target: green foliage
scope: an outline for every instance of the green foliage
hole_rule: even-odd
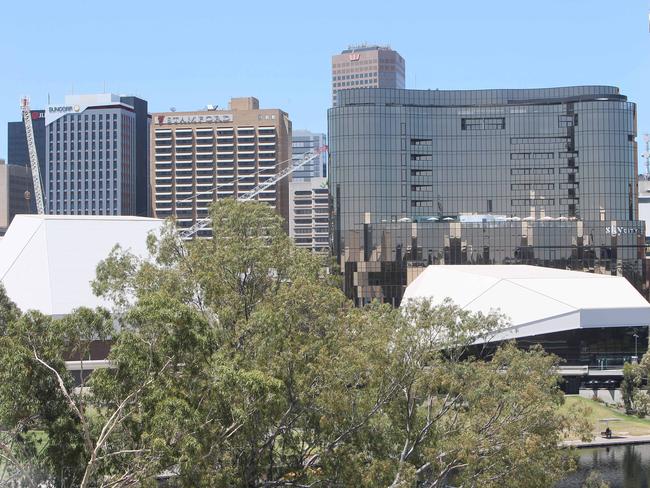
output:
[[[634,401],[635,397],[635,393],[640,386],[642,381],[642,369],[638,364],[625,363],[623,369],[623,379],[620,386],[623,401],[626,414],[631,415],[636,412]]]
[[[575,412],[561,413],[556,360],[539,349],[523,352],[510,345],[499,350],[490,363],[467,357],[467,347],[478,338],[504,326],[503,316],[472,314],[449,302],[434,306],[424,300],[399,310],[376,303],[362,309],[354,308],[323,270],[328,262],[292,245],[277,214],[264,205],[226,200],[212,206],[214,239],[182,243],[169,226],[159,238],[150,235],[148,243],[154,259],[145,262],[116,247],[98,267],[94,290],[115,303],[115,312],[81,310],[58,322],[33,314],[12,318],[0,352],[0,425],[15,426],[27,421],[27,431],[44,430],[49,448],[39,450],[34,437],[24,443],[23,459],[33,459],[42,479],[55,477],[62,465],[72,472],[65,481],[70,484],[153,485],[156,474],[169,473],[177,487],[376,486],[402,487],[455,485],[488,487],[551,486],[573,464],[568,452],[557,447],[564,434],[575,427]],[[34,358],[35,352],[61,376],[69,391],[72,384],[61,359],[72,351],[83,356],[92,337],[113,337],[112,368],[95,371],[83,392],[71,394],[72,406],[57,386],[55,375]]]
[[[609,482],[604,481],[601,475],[598,471],[591,471],[582,486],[584,488],[609,488],[610,486]]]

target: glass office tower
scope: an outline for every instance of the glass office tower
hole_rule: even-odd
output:
[[[644,223],[638,220],[637,195],[636,106],[615,88],[600,85],[542,89],[453,91],[380,89],[352,89],[339,92],[339,105],[328,111],[333,252],[342,268],[346,294],[361,304],[377,298],[398,305],[405,287],[429,264],[529,264],[625,276],[644,293]]]

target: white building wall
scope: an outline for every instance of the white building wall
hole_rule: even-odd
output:
[[[323,178],[312,178],[308,180],[297,180],[290,182],[289,187],[290,200],[289,205],[289,227],[290,235],[297,246],[307,248],[317,252],[329,252],[329,192],[327,188],[327,180]]]

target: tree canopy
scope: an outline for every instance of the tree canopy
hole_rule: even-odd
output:
[[[467,348],[478,336],[503,326],[505,317],[468,313],[449,301],[435,307],[424,301],[399,310],[377,303],[356,309],[336,286],[335,278],[324,272],[324,259],[293,246],[274,210],[258,203],[219,201],[211,209],[214,238],[181,242],[170,224],[160,236],[148,239],[152,258],[144,261],[117,247],[98,267],[93,290],[115,304],[111,311],[80,309],[58,321],[34,312],[22,313],[0,292],[0,483],[15,479],[28,486],[153,486],[165,477],[169,486],[188,487],[440,487],[451,481],[457,487],[549,487],[573,465],[570,453],[558,447],[563,435],[578,425],[556,408],[562,403],[556,359],[537,348],[525,352],[507,344],[489,361],[468,357]],[[111,338],[110,368],[93,371],[88,381],[76,386],[63,361],[72,351],[85,358],[91,339]]]

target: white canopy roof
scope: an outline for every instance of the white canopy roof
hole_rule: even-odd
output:
[[[112,248],[117,244],[139,256],[147,257],[146,238],[150,231],[159,231],[163,224],[163,220],[147,218],[124,216],[90,216],[16,215],[5,236],[0,242],[0,280],[5,287],[8,295],[23,311],[34,309],[48,315],[61,316],[80,306],[94,307],[107,304],[92,294],[90,283],[94,278],[97,264],[107,257]]]
[[[584,328],[642,326],[650,326],[650,305],[628,281],[622,277],[523,265],[430,265],[406,289],[402,304],[418,298],[427,298],[437,305],[447,298],[468,311],[487,313],[498,310],[510,319],[512,326],[496,334],[491,340],[502,340]]]

